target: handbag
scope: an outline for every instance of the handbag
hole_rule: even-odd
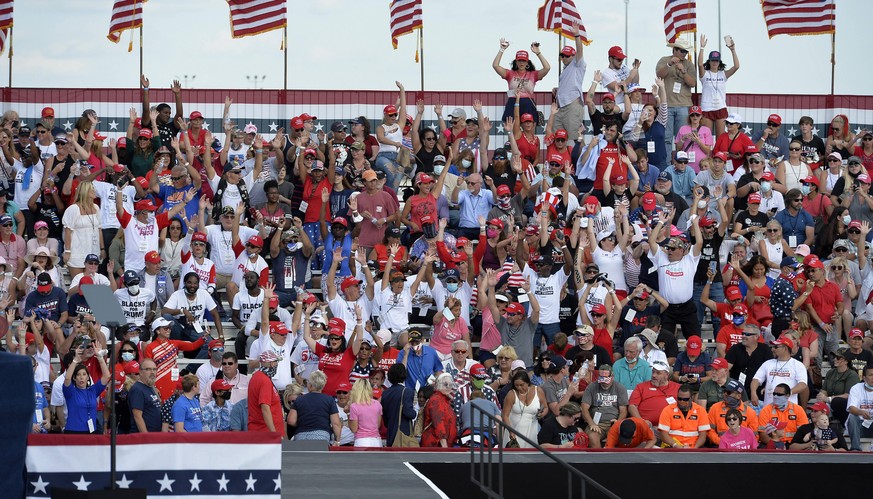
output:
[[[429,399],[425,404],[420,410],[415,422],[413,433],[413,437],[420,438],[426,428],[425,429],[424,424],[425,410],[429,401]],[[430,425],[427,426],[430,427]]]
[[[398,428],[393,441],[391,444],[392,447],[419,447],[420,445],[418,441],[415,437],[407,435],[401,431],[400,426],[402,419],[402,411],[403,399],[406,388],[405,386],[402,391],[398,412]]]

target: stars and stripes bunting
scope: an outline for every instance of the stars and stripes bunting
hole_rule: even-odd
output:
[[[666,0],[664,10],[664,27],[665,33],[668,43],[674,43],[681,33],[688,32],[696,32],[697,28],[696,21],[696,1],[690,0]]]
[[[553,31],[558,33],[567,38],[574,38],[572,27],[573,23],[578,23],[580,39],[584,45],[589,45],[591,41],[583,24],[577,8],[572,0],[547,0],[538,11],[538,30]]]
[[[398,37],[411,33],[415,30],[423,28],[422,11],[422,0],[393,0],[390,5],[390,26],[392,45],[394,49],[398,49]]]
[[[237,38],[254,35],[285,27],[287,22],[286,9],[286,0],[227,0],[230,10],[230,17],[232,37]]]
[[[768,37],[772,37],[783,34],[795,36],[825,34],[835,33],[835,0],[762,0],[763,15],[767,27]]]

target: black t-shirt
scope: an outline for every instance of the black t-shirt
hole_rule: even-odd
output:
[[[599,200],[600,200],[602,206],[614,207],[618,205],[617,204],[626,200],[630,203],[632,197],[629,195],[630,193],[629,189],[626,189],[621,195],[617,195],[615,190],[613,188],[608,195],[604,195],[602,191],[595,191]]]
[[[49,232],[49,237],[61,240],[63,233],[62,216],[55,205],[50,206],[40,201],[35,203],[37,209],[35,213],[37,221],[43,221],[47,223]]]
[[[613,361],[607,350],[598,345],[593,345],[592,352],[596,359],[596,366],[605,363],[612,365]],[[573,361],[582,350],[579,346],[574,346],[565,354],[565,358],[571,361]]]
[[[592,126],[595,134],[600,134],[603,127],[609,126],[613,124],[617,124],[620,131],[621,130],[626,120],[622,119],[622,114],[619,112],[611,114],[604,114],[601,110],[597,109],[594,113],[590,115]]]
[[[722,282],[719,260],[719,250],[725,237],[716,231],[711,239],[704,239],[701,251],[701,256],[698,262],[698,266],[694,278],[694,282],[698,284],[706,282],[707,278],[707,274],[711,262],[715,262],[714,269],[714,282]]]
[[[873,365],[873,353],[863,348],[860,353],[857,354],[847,351],[845,357],[848,363],[849,368],[857,372],[862,381],[863,377],[865,366],[869,365]]]
[[[485,175],[491,178],[494,183],[495,189],[501,185],[505,185],[510,188],[510,192],[514,192],[517,179],[517,174],[512,169],[511,165],[507,164],[504,169],[502,174],[497,174],[493,165],[494,164],[489,164],[489,165],[485,172]]]
[[[643,252],[640,257],[640,265],[639,282],[658,292],[659,288],[658,274],[657,269],[654,264],[647,255],[647,252]]]
[[[797,429],[790,443],[790,444],[805,443],[809,441],[805,439],[806,435],[814,432],[815,427],[815,423],[808,423],[797,428]],[[832,446],[836,449],[842,449],[848,451],[848,447],[843,435],[843,431],[838,424],[833,424],[829,427],[834,436],[831,438],[836,438],[837,442]],[[815,435],[814,434],[810,436],[810,440],[815,440]]]
[[[730,370],[730,377],[739,380],[741,373],[746,375],[744,385],[746,393],[751,393],[751,382],[757,370],[763,363],[772,358],[772,354],[769,348],[763,344],[759,344],[756,349],[752,352],[751,356],[747,353],[744,345],[741,343],[733,346],[726,352],[725,359],[733,366]],[[763,398],[763,384],[758,391],[759,398]]]
[[[669,358],[675,358],[678,356],[679,350],[678,342],[676,338],[672,333],[661,330],[656,339],[657,347],[664,351],[666,356]]]
[[[444,155],[436,146],[429,152],[422,146],[415,154],[414,156],[418,165],[417,172],[427,173],[430,174],[434,173],[433,160],[438,155]],[[494,183],[497,183],[496,178]]]
[[[735,221],[740,223],[742,229],[747,229],[751,227],[765,227],[770,219],[766,214],[760,211],[757,214],[753,215],[747,211],[741,211],[737,216]],[[751,233],[745,236],[747,239],[751,239]]]
[[[801,155],[806,157],[805,159],[807,162],[820,163],[825,161],[826,150],[824,141],[820,137],[813,135],[810,141],[804,141],[801,134],[791,138],[790,141],[799,141],[801,144]]]
[[[568,286],[568,290],[566,295],[561,301],[559,307],[559,322],[561,327],[561,331],[566,331],[568,335],[573,334],[568,332],[575,330],[578,305],[578,297],[572,288]],[[568,285],[572,282],[572,278],[567,283]],[[572,358],[567,359],[572,360]]]
[[[161,140],[162,145],[167,147],[170,151],[172,156],[176,153],[172,145],[172,140],[179,135],[179,130],[174,121],[174,118],[170,118],[172,119],[166,123],[157,125],[158,130]]]
[[[71,173],[71,167],[75,162],[71,155],[67,155],[63,160],[59,159],[57,155],[54,158],[54,165],[55,167],[60,164],[64,164],[64,168],[59,172],[57,176],[59,180],[56,186],[63,186],[66,181],[69,177]],[[24,205],[26,206],[28,200],[22,200]]]
[[[664,195],[665,203],[672,202],[674,207],[674,212],[675,214],[673,219],[670,223],[674,225],[678,222],[678,220],[682,213],[689,209],[688,204],[685,199],[681,196],[672,191],[671,191],[669,195]]]
[[[646,326],[647,318],[654,315],[660,316],[660,304],[657,302],[653,302],[641,311],[633,307],[632,301],[622,308],[619,325],[622,331],[621,336],[622,343],[630,337],[640,333]],[[628,318],[630,315],[634,316],[629,321]],[[633,314],[629,313],[633,309]]]
[[[131,411],[130,426],[130,433],[139,433],[135,419],[132,414],[132,410],[136,409],[141,411],[144,423],[148,432],[160,432],[162,424],[161,411],[161,401],[160,396],[156,389],[148,386],[140,382],[136,382],[130,389],[128,393],[128,404]]]
[[[537,440],[539,445],[546,444],[561,445],[574,441],[576,435],[580,430],[577,426],[573,425],[565,428],[560,424],[556,418],[550,417],[543,422],[540,430],[537,436]]]
[[[735,185],[737,190],[750,183],[761,183],[761,178],[755,178],[751,172],[747,172],[739,178]],[[755,191],[750,190],[745,196],[739,196],[738,194],[734,200],[734,207],[735,211],[746,210],[748,205],[747,200],[748,194]]]

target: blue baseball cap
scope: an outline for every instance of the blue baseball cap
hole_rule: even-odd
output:
[[[793,269],[797,269],[798,263],[795,258],[791,257],[784,257],[780,263],[780,267],[789,267]]]
[[[446,271],[444,276],[445,280],[454,279],[460,281],[460,272],[455,268],[453,268]]]
[[[669,172],[665,170],[660,172],[658,178],[656,179],[661,180],[668,181],[672,181],[672,176]]]

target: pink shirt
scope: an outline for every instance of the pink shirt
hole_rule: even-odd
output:
[[[507,96],[511,98],[514,97],[525,98],[532,98],[534,93],[535,84],[539,79],[539,71],[528,71],[522,76],[518,72],[511,70],[507,70],[505,78],[508,83],[508,89]]]
[[[686,151],[689,155],[689,162],[688,166],[692,168],[697,174],[699,171],[699,162],[707,156],[695,141],[690,138],[684,141],[680,138],[684,135],[693,132],[691,125],[683,125],[679,130],[675,139],[677,150]],[[697,132],[701,141],[711,149],[715,142],[709,127],[701,126]]]
[[[430,342],[430,346],[440,353],[446,355],[451,354],[452,342],[464,339],[464,335],[468,333],[468,327],[464,319],[459,317],[453,325],[444,318],[434,326],[433,335]]]
[[[733,435],[730,431],[726,431],[720,438],[719,449],[739,450],[754,450],[758,448],[758,443],[752,430],[746,427],[741,427],[737,436]]]
[[[358,430],[355,436],[357,439],[368,438],[380,438],[379,428],[380,426],[380,419],[382,415],[382,407],[380,403],[375,400],[368,405],[355,403],[350,404],[349,421],[358,421]]]
[[[501,335],[496,326],[490,307],[486,307],[482,312],[482,335],[480,343],[480,350],[492,351],[502,344],[502,340]]]

